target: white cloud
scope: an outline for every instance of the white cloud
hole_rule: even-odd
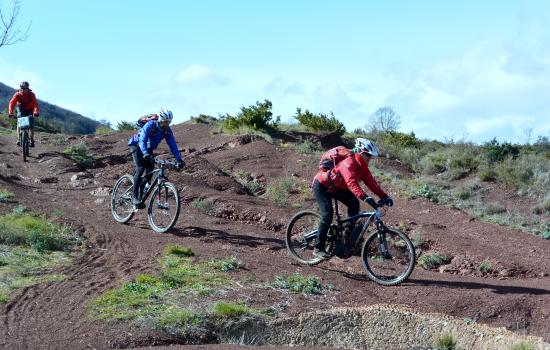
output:
[[[227,78],[220,74],[215,72],[210,68],[204,65],[194,63],[190,65],[179,71],[176,75],[176,82],[182,84],[210,83],[214,83],[216,84],[223,85],[227,84],[228,80]]]
[[[46,83],[38,74],[18,65],[9,62],[1,58],[0,59],[0,82],[17,89],[20,82],[23,81],[27,81],[31,84],[31,89],[40,91],[44,91],[48,86]]]

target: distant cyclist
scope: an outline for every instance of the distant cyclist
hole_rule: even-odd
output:
[[[137,134],[133,135],[128,141],[128,145],[135,163],[136,169],[134,177],[133,200],[133,204],[136,209],[144,207],[140,195],[143,191],[145,184],[140,181],[144,171],[150,172],[154,170],[154,157],[153,152],[158,146],[163,139],[165,139],[172,153],[176,159],[178,168],[183,168],[184,164],[172,131],[169,126],[173,118],[172,111],[162,108],[156,115],[151,115],[151,120],[147,121],[139,130]],[[151,176],[147,176],[146,182],[151,181]]]
[[[371,197],[367,195],[361,187],[360,182],[364,182],[370,190],[380,197],[384,205],[393,206],[393,201],[379,186],[368,168],[368,164],[371,159],[380,155],[376,146],[371,140],[363,138],[357,138],[354,147],[346,158],[342,160],[330,171],[320,171],[316,174],[312,186],[314,195],[320,209],[321,218],[318,230],[319,234],[319,241],[314,250],[314,254],[318,257],[323,258],[328,258],[329,256],[325,249],[327,234],[333,219],[333,198],[345,204],[348,209],[348,217],[359,214],[360,207],[359,199],[376,208],[377,202]]]
[[[20,82],[20,89],[13,96],[9,103],[9,109],[8,113],[10,118],[14,118],[14,108],[19,107],[20,117],[29,117],[30,125],[30,134],[31,140],[30,147],[34,147],[34,117],[39,117],[39,107],[38,102],[34,93],[29,87],[29,83],[26,81]],[[17,135],[19,135],[19,127],[17,127]],[[18,138],[17,144],[19,147],[20,143]]]

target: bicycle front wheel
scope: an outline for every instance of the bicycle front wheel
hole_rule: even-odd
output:
[[[287,248],[290,253],[295,259],[301,263],[309,265],[315,265],[321,262],[323,260],[312,255],[315,245],[319,242],[318,232],[318,228],[320,220],[320,216],[317,212],[309,211],[301,211],[294,216],[290,221],[287,227],[285,240]]]
[[[389,286],[397,285],[409,277],[414,268],[416,258],[414,247],[408,236],[399,230],[388,228],[384,228],[383,230],[375,232],[367,238],[363,246],[361,255],[364,267],[369,278],[375,282],[382,285]]]
[[[132,201],[133,195],[133,176],[126,174],[121,177],[117,182],[114,187],[112,191],[111,198],[111,209],[112,215],[115,221],[119,223],[126,223],[133,217],[134,213],[134,209]]]
[[[151,228],[158,233],[164,233],[171,229],[175,224],[178,218],[180,210],[180,201],[177,189],[171,182],[165,182],[158,186],[157,186],[149,200],[148,208],[148,221]]]

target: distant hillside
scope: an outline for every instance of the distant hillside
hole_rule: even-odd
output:
[[[87,134],[94,133],[97,127],[101,123],[76,113],[49,103],[39,99],[40,109],[41,114],[40,118],[45,118],[50,125],[53,124],[55,128],[64,133],[75,134]],[[0,82],[0,111],[7,111],[9,102],[16,90]]]

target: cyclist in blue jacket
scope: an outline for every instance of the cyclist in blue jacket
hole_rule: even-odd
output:
[[[144,189],[145,183],[150,181],[152,175],[149,175],[143,183],[141,183],[141,177],[144,171],[150,172],[154,170],[154,157],[153,152],[164,138],[177,161],[177,166],[179,169],[183,168],[184,164],[172,131],[169,125],[174,117],[171,111],[162,107],[157,115],[157,120],[149,120],[138,132],[129,139],[128,144],[131,153],[136,166],[134,178],[133,199],[133,203],[136,209],[144,207],[141,197]]]

